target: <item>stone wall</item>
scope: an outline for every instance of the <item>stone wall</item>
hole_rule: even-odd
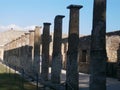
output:
[[[108,36],[106,37],[107,41],[106,46],[108,59],[108,62],[117,62],[118,58],[118,54],[117,53],[119,52],[117,52],[119,48],[120,40],[120,35],[111,35],[113,36]]]
[[[89,73],[89,66],[90,52],[90,47],[91,37],[89,36],[82,36],[84,37],[80,37],[80,41],[79,50],[79,71],[85,73]]]
[[[113,31],[115,32],[110,32],[106,34],[106,42],[107,58],[108,58],[107,61],[107,71],[109,75],[109,76],[113,76],[111,75],[116,72],[117,67],[117,63],[120,56],[120,54],[118,54],[120,41],[120,31]],[[80,72],[89,73],[89,69],[90,53],[90,48],[91,40],[91,36],[82,36],[84,37],[80,37],[79,53],[79,70]]]
[[[105,0],[104,3],[100,3],[100,5],[96,5],[98,9],[98,10],[94,8],[95,14],[93,21],[92,37],[92,39],[90,35],[89,36],[85,36],[79,37],[79,10],[84,6],[78,5],[71,5],[67,7],[70,11],[69,29],[69,33],[67,38],[62,38],[62,22],[63,14],[62,16],[58,15],[55,20],[54,31],[54,37],[51,43],[50,31],[50,27],[51,23],[44,23],[43,34],[42,36],[40,32],[40,27],[36,27],[34,31],[30,30],[28,34],[21,35],[20,37],[14,40],[9,42],[5,45],[4,56],[4,63],[11,67],[23,72],[28,75],[32,77],[33,77],[34,81],[40,75],[42,79],[40,81],[44,82],[49,80],[48,76],[49,74],[49,68],[50,56],[52,57],[51,60],[51,82],[57,84],[55,83],[60,84],[60,79],[61,71],[62,67],[66,69],[66,90],[72,90],[70,89],[78,90],[79,88],[79,76],[78,69],[79,67],[79,71],[85,73],[89,73],[89,68],[91,68],[90,87],[91,90],[91,86],[94,85],[98,87],[97,89],[102,86],[103,89],[106,85],[106,67],[107,69],[107,74],[111,74],[116,73],[117,62],[120,61],[120,31],[113,32],[107,33],[105,38],[106,26],[106,21],[103,15],[104,12],[96,12],[100,9],[104,9],[102,10],[105,11],[105,8],[100,8],[102,7],[101,5],[105,5]],[[41,49],[41,45],[39,44],[42,44],[42,51],[40,51]],[[40,55],[42,56],[42,60],[40,60]],[[90,65],[90,57],[92,62]],[[40,65],[40,61],[42,61],[42,65]],[[107,48],[107,57],[106,54],[106,50]],[[106,65],[106,60],[107,62],[107,68]],[[54,47],[52,48],[48,49],[50,48],[48,47]],[[98,24],[94,23],[98,22]],[[41,68],[41,73],[40,71]],[[106,49],[105,48],[106,45]]]
[[[108,57],[107,62],[107,70],[109,71],[106,71],[110,74],[112,74],[113,71],[113,73],[116,72],[117,67],[116,64],[117,66],[118,57],[120,57],[120,54],[119,56],[118,52],[120,41],[120,31],[116,31],[112,32],[108,32],[106,35],[106,43],[107,57]],[[80,38],[79,53],[79,60],[78,58],[79,66],[79,71],[85,73],[89,73],[89,68],[90,62],[89,64],[90,58],[90,52],[91,36],[89,35],[87,36],[81,36]],[[64,52],[64,46],[66,42],[67,44],[67,38],[64,38],[62,42],[63,42],[62,47],[62,52]],[[63,55],[63,62],[64,60],[63,65],[63,67],[65,67],[64,64],[65,60],[64,57],[65,57],[64,55],[66,54],[62,53]]]
[[[116,68],[117,62],[120,56],[118,53],[118,52],[120,48],[119,47],[120,41],[119,37],[120,39],[120,31],[113,31],[115,32],[110,32],[106,34],[106,47],[108,60],[107,58],[108,65],[107,63],[107,69],[109,74],[116,71]],[[79,50],[78,63],[79,61],[79,71],[85,73],[89,73],[89,68],[90,54],[90,50],[91,36],[89,35],[87,36],[82,36],[80,37]],[[4,52],[4,49],[6,50],[9,52],[13,52],[11,54],[13,55],[8,55],[11,57],[7,57],[7,58],[10,63],[13,62],[15,62],[13,63],[18,65],[16,66],[20,66],[20,61],[15,59],[21,59],[17,57],[19,56],[16,56],[17,53],[20,53],[21,46],[20,39],[22,37],[18,37],[18,38],[15,39],[17,40],[14,40],[10,42],[9,42],[9,46],[7,43],[4,47],[4,48],[3,50],[3,47],[0,48],[1,54],[1,59],[3,59],[4,53],[6,53],[6,51]],[[64,37],[67,35],[63,35],[62,44],[62,58],[63,68],[66,68],[66,58],[68,46],[68,41],[67,37]],[[51,39],[50,46],[49,54],[50,56],[50,60],[51,60],[53,45],[52,41]],[[14,43],[13,44],[12,47],[10,43]],[[14,42],[16,41],[16,44]],[[10,50],[7,50],[8,48]],[[17,45],[17,47],[15,46],[16,45]],[[52,34],[51,35],[52,37]],[[112,69],[109,69],[110,68]]]

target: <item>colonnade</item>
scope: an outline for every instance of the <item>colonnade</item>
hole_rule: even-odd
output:
[[[57,15],[54,20],[54,28],[53,45],[52,59],[51,61],[50,59],[49,48],[50,46],[49,45],[51,41],[50,36],[50,27],[51,23],[47,22],[43,23],[43,33],[41,36],[41,30],[42,28],[38,26],[35,27],[35,30],[30,30],[29,33],[25,33],[25,35],[23,35],[15,40],[14,40],[10,42],[5,45],[4,57],[4,61],[10,65],[14,65],[19,68],[22,68],[25,72],[26,74],[32,76],[30,77],[34,77],[37,74],[42,77],[42,78],[44,81],[48,81],[49,67],[50,60],[51,62],[51,82],[56,84],[60,84],[60,77],[62,66],[62,62],[64,65],[65,68],[66,66],[66,90],[79,90],[79,85],[78,66],[78,57],[79,37],[79,10],[83,7],[80,5],[71,5],[67,7],[70,11],[69,22],[69,28],[68,43],[64,42],[63,44],[62,41],[62,19],[66,16],[62,15]],[[96,53],[101,53],[101,50],[98,49],[103,48],[102,53],[105,51],[104,44],[105,46],[105,38],[100,39],[103,40],[104,40],[103,45],[99,44],[102,42],[98,40],[98,36],[102,37],[106,34],[97,32],[97,28],[98,29],[102,32],[102,29],[104,33],[105,28],[102,28],[100,27],[105,27],[105,18],[103,17],[98,17],[96,13],[98,9],[103,6],[102,3],[106,0],[100,0],[102,1],[96,0],[97,3],[94,3],[95,8],[99,8],[94,10],[94,16],[93,31],[95,34],[93,33],[93,39],[91,49],[91,58],[92,60],[96,60],[97,59],[97,55],[95,59],[93,56],[94,55],[96,54],[93,51],[96,51]],[[91,84],[95,84],[93,78],[96,79],[97,76],[94,75],[94,71],[95,71],[91,65],[91,69],[93,76],[92,74],[91,78],[90,89],[93,90],[99,90],[91,87],[95,87],[91,85]],[[64,45],[64,49],[61,53],[61,46]],[[99,14],[104,16],[103,14],[107,12],[101,12],[100,11]],[[103,61],[104,61],[105,61],[105,55],[102,56]],[[96,22],[100,23],[100,25],[96,26]],[[101,90],[105,90],[104,84],[103,87]],[[100,6],[101,7],[97,6],[99,7],[96,6],[99,2]],[[42,65],[40,68],[40,63],[42,61]],[[99,20],[103,21],[104,23],[99,22]],[[95,50],[94,49],[94,45],[96,46]],[[40,56],[42,56],[42,60],[39,60],[41,59]],[[101,74],[101,72],[98,72],[98,74]],[[42,49],[40,47],[42,44]],[[103,67],[105,66],[103,62]],[[42,50],[42,53],[40,53],[41,51]],[[104,78],[103,77],[104,80],[103,81],[106,79]],[[104,11],[104,7],[105,8],[104,6],[103,11]],[[100,80],[102,78],[101,76]]]

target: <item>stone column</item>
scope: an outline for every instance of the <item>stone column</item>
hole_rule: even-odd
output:
[[[9,53],[11,49],[11,46],[9,41],[8,46],[8,47],[6,51],[7,51],[6,59],[7,61],[7,65],[11,64],[10,63],[9,56],[10,58],[10,53]]]
[[[29,39],[29,44],[32,48],[32,62],[34,59],[34,30],[29,30],[30,34]]]
[[[11,54],[11,67],[14,67],[16,64],[16,60],[15,56],[16,58],[15,47],[15,40],[12,40],[11,44],[12,48],[10,52]]]
[[[18,54],[19,64],[19,68],[18,68],[20,72],[21,68],[21,48],[22,46],[21,41],[21,37],[19,37],[18,40],[17,44],[18,46]]]
[[[17,62],[17,68],[21,67],[20,66],[20,60],[19,51],[21,46],[19,45],[21,45],[20,42],[20,38],[19,36],[16,40],[16,44],[17,52],[17,60],[18,64]]]
[[[8,62],[10,66],[13,65],[12,62],[13,58],[12,60],[13,55],[12,57],[12,49],[13,49],[12,45],[13,47],[12,42],[13,41],[9,42],[9,46],[8,57]]]
[[[21,67],[19,67],[21,71],[22,69],[22,39],[23,38],[19,37],[19,44],[20,42],[19,46],[20,44],[19,50],[19,54],[20,66]]]
[[[41,27],[37,26],[35,27],[34,38],[34,60],[33,64],[34,70],[34,74],[40,74],[40,33],[41,35],[40,31]]]
[[[4,50],[4,58],[3,59],[6,64],[7,64],[8,60],[8,55],[9,47],[9,43],[7,43],[6,45],[5,43]]]
[[[16,40],[13,40],[12,43],[12,48],[13,46],[12,52],[12,56],[13,62],[12,60],[13,65],[12,65],[14,68],[15,70],[15,68],[18,64],[17,60],[18,62],[17,57],[17,51],[16,44]]]
[[[119,45],[117,52],[117,76],[119,82],[120,80],[120,42]]]
[[[93,17],[93,25],[92,29],[91,44],[90,59],[91,57],[90,64],[90,74],[91,72],[90,79],[90,90],[106,90],[106,62],[107,58],[106,51],[106,36],[105,38],[106,34],[106,0],[94,0],[94,4]]]
[[[66,90],[79,90],[79,86],[77,85],[79,85],[78,81],[79,83],[78,68],[78,57],[77,59],[78,55],[78,51],[79,39],[79,9],[83,7],[80,5],[71,5],[66,8],[70,9],[70,15],[69,26],[69,30],[68,43],[68,47],[67,58],[67,62],[66,71],[67,69],[66,74]]]
[[[43,79],[44,80],[48,80],[49,68],[49,46],[50,40],[49,42],[50,38],[49,40],[50,34],[49,36],[50,32],[50,27],[51,23],[44,23],[43,33],[42,38],[42,62],[41,75]]]
[[[30,33],[25,33],[25,44],[29,46],[29,37]]]
[[[7,48],[7,44],[5,44],[4,47],[4,51],[3,58],[3,62],[6,63],[6,58],[7,52],[6,54]]]
[[[33,72],[33,67],[34,55],[34,30],[29,30],[30,35],[29,36],[29,57],[31,65],[30,63],[30,67],[31,66],[30,68],[31,70],[30,76],[34,77]]]
[[[21,69],[25,70],[26,64],[25,62],[26,58],[25,45],[25,35],[21,35],[21,47],[20,51],[21,57],[20,56],[21,64]]]
[[[117,50],[117,63],[119,63],[120,61],[120,42]]]
[[[63,49],[62,47],[63,53],[63,60],[62,61],[63,69],[66,69],[66,65],[67,57],[67,52],[68,46],[67,48],[68,44],[67,46],[68,43],[67,42],[63,42]]]
[[[53,46],[52,61],[51,78],[52,83],[60,84],[60,78],[62,66],[62,58],[61,49],[62,35],[62,19],[66,16],[60,15],[59,15],[55,17],[54,24],[54,36],[53,40],[54,38],[53,42]]]
[[[29,52],[29,33],[25,33],[25,47],[24,47],[26,55],[25,53],[25,64],[26,62],[25,70],[26,74],[29,74],[30,70],[30,65]]]

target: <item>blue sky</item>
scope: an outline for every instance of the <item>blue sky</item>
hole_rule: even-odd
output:
[[[19,26],[17,27],[22,28],[29,27],[34,25],[38,25],[43,27],[43,23],[45,22],[49,22],[52,23],[51,28],[51,32],[53,31],[54,23],[54,19],[56,15],[65,15],[65,17],[63,20],[63,33],[68,33],[69,15],[69,11],[66,7],[71,4],[83,5],[83,7],[80,11],[80,33],[83,34],[91,34],[92,24],[93,4],[93,0],[0,0],[0,27],[4,27],[4,28],[10,25]],[[119,13],[120,5],[120,0],[107,0],[107,32],[113,31],[116,30],[120,30],[120,11]],[[1,32],[2,30],[2,28],[0,28]]]

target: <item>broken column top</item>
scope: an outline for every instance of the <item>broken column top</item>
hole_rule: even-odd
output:
[[[83,7],[82,5],[74,5],[72,4],[68,6],[67,9],[76,8],[74,9],[79,9]]]

